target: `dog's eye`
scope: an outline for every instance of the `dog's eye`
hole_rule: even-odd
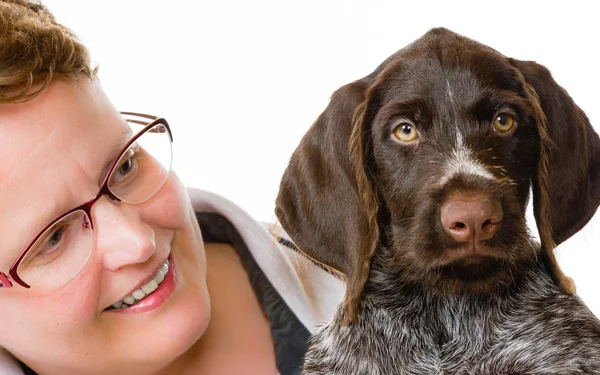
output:
[[[394,136],[399,140],[403,142],[409,142],[414,141],[417,137],[417,131],[414,125],[407,122],[402,122],[394,128]]]
[[[516,120],[512,115],[504,113],[499,113],[495,118],[493,124],[495,130],[500,133],[505,133],[510,131],[516,124]]]

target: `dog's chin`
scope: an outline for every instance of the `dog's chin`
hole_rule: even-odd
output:
[[[444,295],[494,295],[509,289],[516,281],[514,273],[510,270],[508,265],[505,260],[496,258],[482,259],[459,261],[437,268],[434,275],[429,279],[433,282],[432,289]]]
[[[443,279],[453,282],[473,283],[480,282],[485,282],[487,279],[492,278],[506,266],[505,261],[504,260],[488,256],[480,255],[475,255],[471,256],[468,256],[440,267],[438,271]]]
[[[496,293],[501,289],[508,287],[515,282],[515,270],[507,256],[507,251],[501,247],[490,247],[483,245],[479,246],[462,246],[458,248],[448,249],[443,262],[437,265],[431,270],[436,289],[441,289],[446,293],[469,294],[473,293],[478,294]]]

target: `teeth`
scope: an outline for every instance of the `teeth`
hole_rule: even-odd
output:
[[[165,276],[164,275],[162,272],[159,272],[154,276],[153,281],[157,284],[161,284],[164,279]]]
[[[146,295],[151,293],[158,288],[158,283],[157,283],[153,280],[150,281],[150,282],[143,286],[142,287],[141,289]]]
[[[135,298],[131,295],[126,296],[121,302],[124,302],[122,303],[130,305],[133,304],[135,302]]]
[[[160,284],[164,281],[165,276],[169,269],[168,260],[166,260],[159,269],[152,279],[146,284],[121,300],[113,304],[112,307],[116,309],[122,308],[126,308],[135,303],[141,300],[156,290]]]
[[[136,300],[140,300],[144,298],[147,295],[140,289],[133,291],[132,295]]]

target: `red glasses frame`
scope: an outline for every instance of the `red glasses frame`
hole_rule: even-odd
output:
[[[171,142],[173,141],[171,130],[169,125],[165,119],[150,115],[132,112],[119,112],[123,115],[134,116],[141,118],[149,119],[150,121],[145,121],[133,119],[126,119],[127,122],[136,123],[145,127],[132,137],[122,149],[115,160],[111,164],[97,192],[93,198],[86,202],[58,216],[54,219],[38,233],[14,262],[9,270],[9,276],[0,271],[0,288],[6,288],[14,286],[11,280],[26,288],[31,287],[19,277],[17,273],[18,266],[27,254],[33,245],[47,229],[66,216],[78,210],[84,211],[89,219],[89,223],[85,222],[84,226],[90,226],[93,230],[93,225],[91,211],[92,207],[101,197],[105,195],[110,199],[117,202],[123,201],[113,193],[108,187],[109,179],[124,152],[142,135],[158,124],[164,125],[169,135]]]

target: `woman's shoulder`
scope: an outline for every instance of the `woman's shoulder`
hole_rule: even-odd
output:
[[[23,375],[24,373],[17,361],[8,353],[4,349],[0,348],[0,374],[7,375]]]
[[[318,324],[328,320],[332,317],[338,304],[342,300],[345,290],[344,283],[333,274],[304,256],[293,244],[291,240],[279,225],[258,222],[234,203],[219,195],[198,189],[189,188],[188,192],[194,208],[200,221],[203,217],[207,224],[201,227],[204,236],[214,236],[224,242],[232,242],[231,238],[238,236],[245,246],[251,263],[256,264],[277,293],[302,324],[311,333]]]

